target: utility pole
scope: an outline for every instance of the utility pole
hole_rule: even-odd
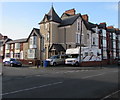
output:
[[[81,23],[80,36],[80,44],[79,57],[79,67],[81,63],[81,45],[82,33],[82,20],[81,18]]]

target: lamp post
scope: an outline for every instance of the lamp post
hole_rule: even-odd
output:
[[[81,45],[82,33],[82,18],[81,20],[81,24],[80,35],[79,34],[80,38],[80,44],[79,57],[79,67],[81,63]]]

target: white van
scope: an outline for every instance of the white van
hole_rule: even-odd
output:
[[[83,47],[81,49],[81,62],[86,61],[100,61],[101,60],[101,56],[100,53],[101,55],[101,50],[97,48],[93,48]],[[79,57],[80,53],[79,55],[80,51],[79,52],[80,48],[81,47],[78,47],[76,48],[67,49],[66,51],[66,55],[67,53],[68,57],[69,58],[65,59],[65,64],[73,65],[78,66],[79,64]]]

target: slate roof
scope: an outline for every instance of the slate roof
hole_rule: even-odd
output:
[[[72,16],[66,13],[63,13],[61,17],[61,19],[63,19],[67,17]]]
[[[106,29],[106,24],[105,23],[104,24],[100,24],[99,23],[98,28],[100,28]]]
[[[39,29],[35,28],[33,28],[29,36],[28,35],[27,42],[34,30],[35,30],[39,37],[41,37],[41,35]]]
[[[107,32],[110,32],[114,33],[115,31],[115,29],[113,28],[111,29],[107,29]]]
[[[54,9],[53,6],[52,6],[49,12],[48,13],[47,15],[46,13],[43,19],[39,24],[44,22],[44,21],[46,17],[48,21],[52,21],[56,22],[61,23],[61,19],[57,14]]]
[[[93,31],[91,32],[96,32],[91,28],[95,28],[97,25],[98,24],[94,24],[90,22],[88,22],[83,19],[83,21],[87,29]]]
[[[12,41],[12,39],[8,38],[5,40],[4,39],[3,45],[10,41]]]
[[[23,39],[12,40],[12,41],[7,42],[8,44],[13,43],[18,43],[27,42],[27,38],[23,38]]]
[[[62,20],[60,25],[58,26],[61,27],[69,25],[72,25],[80,15],[81,14],[77,14],[72,16],[71,16]]]
[[[51,52],[53,48],[56,49],[57,52],[64,51],[65,53],[65,50],[61,44],[52,44],[51,49],[50,47],[49,52]]]

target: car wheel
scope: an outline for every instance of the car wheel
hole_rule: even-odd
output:
[[[3,63],[3,66],[5,66],[5,63]]]
[[[75,66],[79,66],[79,63],[77,62],[76,61]]]
[[[15,66],[13,65],[15,64],[10,64],[11,67]]]
[[[54,61],[53,66],[56,66],[56,62],[55,63]]]

